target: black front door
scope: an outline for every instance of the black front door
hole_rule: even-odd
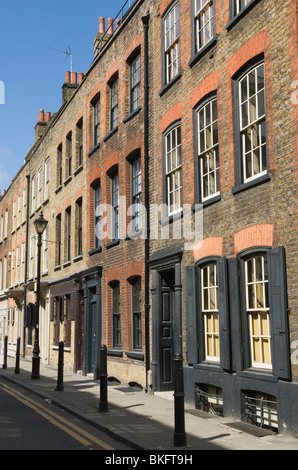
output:
[[[96,366],[97,358],[97,348],[98,350],[97,343],[98,345],[97,331],[98,327],[97,326],[97,303],[95,302],[91,302],[90,306],[91,324],[91,347],[90,362],[91,368],[90,372],[94,372]]]
[[[160,330],[159,334],[160,342],[159,368],[160,372],[160,390],[164,391],[173,390],[173,324],[174,302],[174,273],[170,271],[165,273],[161,277],[161,298],[160,321]]]
[[[89,288],[89,297],[87,317],[87,327],[86,362],[86,373],[94,373],[97,366],[98,350],[98,324],[99,320],[98,315],[98,305],[96,292],[96,288]]]

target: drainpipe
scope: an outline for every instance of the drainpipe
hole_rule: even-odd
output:
[[[149,203],[149,91],[148,68],[148,38],[149,20],[150,16],[149,13],[147,15],[142,17],[144,32],[144,158],[145,180],[145,198],[146,220],[145,252],[145,274],[144,278],[145,290],[145,352],[146,374],[146,387],[145,391],[148,392],[148,373],[150,369],[150,326],[149,313],[150,309],[149,300],[149,257],[150,253],[149,246],[150,228],[149,224],[150,220]]]
[[[24,313],[25,315],[25,310],[27,307],[27,285],[26,287],[27,281],[28,259],[28,248],[29,226],[29,205],[30,197],[29,193],[30,187],[30,174],[28,174],[27,176],[26,174],[27,182],[27,203],[26,224],[26,231],[25,252],[25,262],[24,283]],[[23,352],[22,354],[24,358],[25,356],[25,344],[26,328],[24,324],[23,329]]]

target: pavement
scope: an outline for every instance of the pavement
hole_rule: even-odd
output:
[[[186,445],[178,446],[176,441],[174,446],[175,418],[175,409],[173,392],[154,393],[147,393],[142,389],[108,381],[107,393],[108,403],[108,411],[99,411],[100,395],[100,388],[99,381],[95,381],[92,377],[74,373],[63,370],[63,391],[56,391],[58,376],[56,367],[40,365],[40,379],[31,380],[32,360],[20,360],[20,372],[15,374],[15,362],[14,358],[7,358],[7,369],[0,368],[0,376],[13,383],[19,385],[43,398],[46,403],[52,403],[100,429],[136,450],[159,451],[167,450],[173,453],[190,452],[198,450],[264,450],[268,451],[279,450],[298,450],[298,438],[281,435],[246,424],[229,417],[214,416],[194,409],[191,405],[185,403],[184,408]]]

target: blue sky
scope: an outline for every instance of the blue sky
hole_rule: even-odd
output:
[[[35,139],[34,130],[40,109],[53,113],[58,111],[62,103],[62,88],[65,78],[65,72],[70,69],[70,59],[64,54],[48,49],[52,48],[64,51],[70,48],[73,55],[73,71],[78,73],[87,71],[93,59],[93,41],[99,28],[99,17],[106,17],[106,27],[108,17],[114,18],[127,0],[115,0],[108,2],[101,0],[0,0],[0,85],[4,83],[4,105],[0,95],[0,190],[7,189],[19,169],[23,164],[24,158]]]

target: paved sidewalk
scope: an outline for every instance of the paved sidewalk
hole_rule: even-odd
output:
[[[32,364],[30,360],[20,360],[20,374],[15,374],[15,359],[8,358],[7,369],[0,369],[0,376],[5,378],[30,390],[44,398],[46,403],[50,400],[65,410],[102,429],[116,437],[121,441],[132,445],[135,449],[154,450],[169,450],[173,452],[205,450],[298,450],[298,438],[292,438],[275,434],[243,423],[232,419],[209,415],[194,409],[185,404],[185,417],[186,447],[174,447],[174,402],[173,393],[163,394],[152,394],[136,388],[113,383],[108,385],[108,412],[99,412],[99,382],[90,377],[64,371],[63,391],[55,391],[57,384],[57,369],[52,367],[40,365],[40,379],[32,380],[31,375]]]

